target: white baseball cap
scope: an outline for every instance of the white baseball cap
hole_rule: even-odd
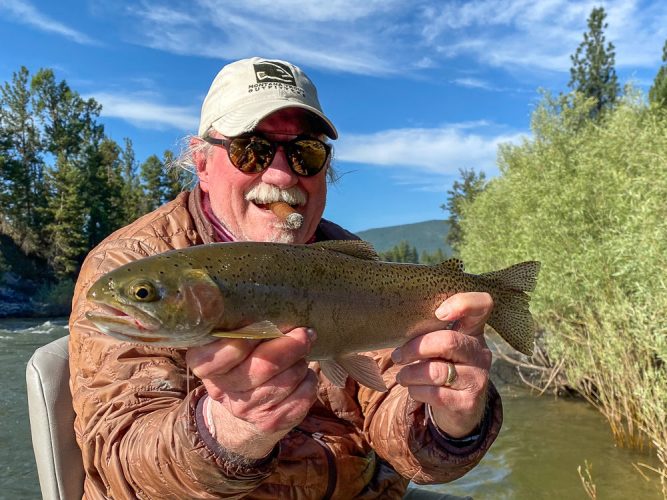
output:
[[[202,106],[199,129],[199,135],[203,137],[211,127],[226,137],[233,137],[252,131],[262,119],[276,111],[286,108],[296,107],[308,110],[321,119],[325,134],[334,140],[339,136],[332,122],[323,113],[317,95],[317,91],[313,83],[300,68],[288,62],[280,60],[270,60],[257,57],[239,60],[224,66],[213,81]]]

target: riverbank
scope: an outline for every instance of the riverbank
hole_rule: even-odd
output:
[[[4,319],[15,318],[46,318],[64,316],[68,316],[70,312],[73,287],[71,282],[67,281],[56,283],[40,282],[24,278],[12,272],[6,272],[0,275],[0,318]]]

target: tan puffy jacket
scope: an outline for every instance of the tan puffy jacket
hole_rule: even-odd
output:
[[[411,400],[405,388],[394,384],[394,369],[387,350],[373,353],[383,372],[390,392],[378,393],[349,381],[345,389],[336,388],[324,377],[320,377],[319,397],[306,419],[280,442],[269,459],[244,466],[234,465],[207,432],[197,404],[205,393],[202,383],[186,374],[185,351],[121,342],[99,332],[84,316],[90,306],[84,295],[91,284],[104,273],[130,261],[173,249],[214,242],[214,229],[201,211],[200,191],[196,188],[111,235],[88,255],[77,282],[70,321],[70,351],[71,387],[76,415],[75,429],[86,472],[84,499],[177,499],[200,498],[304,499],[401,498],[410,479],[418,483],[448,482],[461,476],[477,464],[498,434],[502,419],[501,401],[492,385],[480,440],[466,447],[457,447],[442,438],[426,418],[424,405]],[[355,236],[324,220],[318,228],[318,239],[349,239]],[[319,374],[318,364],[310,365]]]

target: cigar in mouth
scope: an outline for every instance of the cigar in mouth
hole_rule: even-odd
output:
[[[281,220],[285,222],[286,226],[290,229],[299,229],[303,223],[303,215],[299,213],[287,203],[283,201],[275,202],[269,204],[270,210]]]

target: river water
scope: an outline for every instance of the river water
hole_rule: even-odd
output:
[[[646,480],[635,469],[632,463],[645,463],[657,468],[657,460],[649,456],[614,447],[606,422],[598,413],[583,402],[532,396],[528,391],[515,387],[500,385],[505,411],[505,421],[499,438],[480,464],[463,478],[446,485],[422,487],[434,492],[485,499],[587,499],[576,469],[586,461],[592,465],[592,475],[599,499],[662,499],[657,479]],[[35,349],[68,333],[66,319],[48,320],[0,320],[0,375],[3,382],[0,397],[0,499],[39,499],[40,495],[30,438],[25,389],[25,369],[27,361]]]

